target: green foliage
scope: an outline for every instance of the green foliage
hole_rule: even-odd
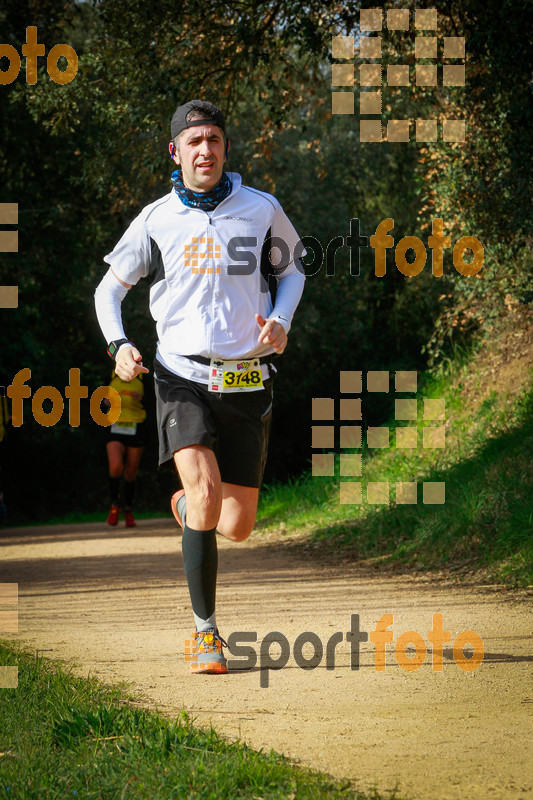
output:
[[[445,250],[445,277],[436,280],[430,273],[430,257],[423,273],[414,279],[400,275],[389,250],[387,276],[375,278],[373,250],[361,248],[361,275],[351,274],[347,246],[338,247],[333,275],[309,255],[306,260],[310,274],[277,381],[276,417],[266,480],[282,480],[303,470],[308,449],[309,399],[337,386],[339,369],[423,369],[448,357],[489,329],[508,304],[532,299],[531,181],[526,165],[531,163],[531,34],[522,21],[527,4],[474,0],[437,4],[440,35],[467,36],[467,83],[464,89],[421,87],[387,92],[382,119],[443,115],[467,119],[467,141],[463,145],[406,143],[360,144],[356,116],[331,116],[330,53],[332,32],[358,34],[359,6],[375,7],[371,0],[349,5],[330,2],[244,2],[222,5],[213,1],[147,4],[134,0],[54,3],[50,0],[5,0],[0,11],[2,39],[20,49],[27,25],[34,23],[47,50],[57,42],[70,42],[80,57],[78,73],[73,82],[61,87],[49,79],[41,57],[37,84],[29,87],[22,74],[12,84],[1,86],[0,165],[3,202],[19,202],[19,253],[0,254],[0,285],[19,283],[19,309],[0,311],[0,372],[12,377],[22,366],[32,369],[32,386],[66,386],[69,368],[80,367],[84,383],[93,388],[105,381],[109,367],[93,308],[93,291],[104,271],[103,258],[142,206],[169,190],[168,126],[177,102],[203,94],[226,109],[232,148],[228,167],[242,173],[244,181],[277,195],[301,236],[316,236],[324,253],[332,239],[348,236],[350,219],[359,218],[362,235],[370,237],[382,219],[393,217],[395,242],[409,234],[427,241],[432,217],[441,216],[453,243],[462,235],[477,236],[485,248],[485,265],[478,278],[465,278],[453,270],[450,250]],[[86,414],[82,433],[63,425],[52,431],[29,423],[12,435],[10,493],[21,514],[42,519],[78,502],[87,511],[102,503],[101,460],[91,443],[95,429]],[[157,337],[147,309],[147,286],[138,286],[123,306],[127,332],[140,346],[149,365]],[[415,63],[414,31],[386,33],[382,64]],[[24,493],[29,461],[62,464],[64,485],[50,469],[30,478],[37,494],[34,509],[24,511],[17,492]],[[155,477],[146,496],[161,498],[167,489],[165,477]],[[383,419],[387,407],[377,404],[374,422]],[[412,3],[388,2],[381,7],[410,7]]]
[[[391,449],[377,455],[363,449],[363,486],[372,481],[388,481],[390,486],[403,481],[445,481],[446,499],[444,505],[424,505],[419,492],[417,505],[372,506],[365,501],[360,505],[339,505],[339,473],[333,478],[311,477],[308,472],[293,484],[275,484],[267,488],[260,502],[259,517],[260,525],[279,527],[287,534],[306,532],[315,545],[358,559],[373,558],[387,564],[446,571],[448,575],[483,574],[484,578],[514,586],[528,586],[532,583],[533,547],[533,387],[516,398],[493,393],[474,411],[462,384],[471,368],[467,361],[463,367],[457,364],[424,382],[424,397],[445,397],[448,430],[445,450],[413,450]],[[418,421],[419,441],[424,422]]]

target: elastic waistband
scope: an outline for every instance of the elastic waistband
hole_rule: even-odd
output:
[[[186,355],[184,357],[194,361],[201,364],[209,366],[211,362],[211,359],[207,357],[196,355]],[[266,356],[259,357],[259,364],[271,364],[276,354],[270,354]],[[246,359],[237,358],[227,359],[220,358],[221,361],[225,361],[229,360],[233,361],[240,360],[255,360],[257,357],[246,357]]]

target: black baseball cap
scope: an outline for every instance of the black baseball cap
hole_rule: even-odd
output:
[[[226,137],[224,116],[219,108],[210,102],[198,99],[194,99],[180,106],[178,106],[171,120],[171,137],[173,141],[182,131],[194,126],[208,124],[214,124],[221,128]],[[206,113],[204,118],[199,117],[188,121],[187,116],[193,111],[200,113]]]

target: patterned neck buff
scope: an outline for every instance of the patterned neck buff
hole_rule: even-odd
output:
[[[175,190],[184,204],[190,207],[197,208],[204,211],[212,211],[230,194],[232,187],[231,181],[226,173],[223,173],[220,182],[212,189],[206,192],[195,192],[185,186],[183,180],[181,169],[177,169],[172,173],[171,178]]]

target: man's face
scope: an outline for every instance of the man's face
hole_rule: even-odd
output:
[[[182,167],[184,185],[193,191],[205,192],[215,187],[221,179],[225,157],[225,146],[223,133],[218,126],[210,124],[202,124],[191,127],[180,134],[177,151],[174,156],[174,161]]]

